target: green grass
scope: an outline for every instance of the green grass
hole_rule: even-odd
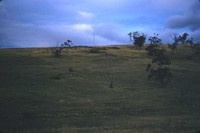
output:
[[[100,133],[193,133],[200,130],[200,63],[196,60],[189,60],[186,58],[193,53],[189,47],[179,46],[177,53],[172,56],[172,61],[171,68],[173,75],[172,82],[165,88],[161,88],[159,83],[153,80],[147,80],[148,74],[145,70],[148,63],[151,63],[151,59],[144,49],[138,49],[128,46],[115,46],[120,48],[119,49],[108,46],[104,46],[104,50],[108,55],[101,53],[88,53],[83,51],[92,49],[89,47],[80,47],[76,49],[69,49],[69,53],[63,53],[61,57],[57,58],[52,56],[50,48],[8,49],[0,49],[0,130],[4,133]],[[111,76],[113,80],[114,88],[109,88]],[[73,72],[69,72],[69,68],[73,68]]]

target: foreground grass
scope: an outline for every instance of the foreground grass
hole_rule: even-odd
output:
[[[117,46],[118,48],[112,46],[108,46],[102,51],[106,51],[108,55],[101,53],[89,53],[83,52],[92,48],[88,47],[80,47],[76,49],[70,49],[68,53],[64,53],[61,57],[57,58],[53,57],[49,48],[13,49],[0,49],[0,132],[7,133],[86,133],[134,133],[190,133],[200,131],[200,63],[196,61],[186,59],[192,53],[188,47],[180,47],[177,53],[172,56],[172,63],[171,68],[173,75],[172,82],[165,88],[160,88],[159,83],[147,79],[148,73],[145,71],[146,65],[152,61],[144,49],[137,49],[130,46]],[[109,88],[111,76],[113,80],[114,88]],[[68,68],[72,68],[71,72]]]

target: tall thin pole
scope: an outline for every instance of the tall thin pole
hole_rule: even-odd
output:
[[[95,45],[95,30],[93,30],[93,45]]]

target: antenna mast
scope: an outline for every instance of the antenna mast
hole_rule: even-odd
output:
[[[93,45],[95,45],[95,30],[93,30]]]

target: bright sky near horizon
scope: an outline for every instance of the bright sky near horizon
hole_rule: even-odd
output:
[[[0,48],[9,47],[29,47],[56,46],[57,41],[63,42],[69,39],[73,41],[75,45],[93,45],[93,37],[95,34],[95,45],[122,44],[130,43],[127,33],[135,31],[143,32],[151,36],[154,32],[160,34],[160,38],[166,43],[171,42],[171,35],[175,33],[181,33],[188,32],[195,41],[200,41],[200,2],[197,0],[3,0],[0,3]]]

